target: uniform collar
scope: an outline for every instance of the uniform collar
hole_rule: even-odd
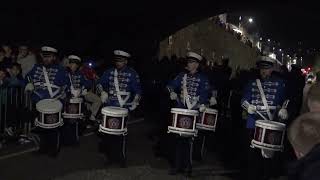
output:
[[[113,68],[119,72],[125,71],[128,67],[127,65],[125,66],[121,69]]]

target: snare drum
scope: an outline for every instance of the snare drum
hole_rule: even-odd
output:
[[[103,123],[99,125],[99,132],[102,132],[107,134],[116,135],[126,135],[127,133],[127,126],[128,110],[125,108],[116,107],[110,106],[109,106],[102,108],[102,110],[101,111],[104,117],[103,118]]]
[[[62,113],[63,118],[72,119],[78,119],[83,117],[82,109],[82,105],[83,99],[81,98],[71,98],[70,100],[65,103],[64,111],[63,115]]]
[[[283,143],[285,134],[285,130],[286,126],[285,124],[273,121],[263,120],[257,120],[255,123],[255,129],[254,138],[251,142],[252,146],[257,148],[275,151],[282,151],[283,149]]]
[[[36,104],[36,108],[39,113],[38,117],[35,120],[35,125],[40,127],[43,128],[50,129],[58,127],[63,125],[63,121],[61,117],[62,104],[59,100],[51,99],[43,99]]]
[[[201,112],[200,116],[197,121],[196,126],[197,129],[205,130],[210,131],[215,131],[216,127],[217,120],[218,116],[218,111],[214,109],[206,108],[206,109],[202,114]]]
[[[195,128],[196,120],[199,113],[195,110],[191,110],[178,108],[173,108],[171,109],[172,117],[172,122],[171,126],[168,126],[168,133],[173,133],[177,134],[181,136],[196,136],[197,132],[197,131]]]

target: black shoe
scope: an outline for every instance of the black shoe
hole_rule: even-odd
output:
[[[169,168],[168,174],[171,175],[177,175],[177,169],[175,168],[171,168],[170,170]]]
[[[186,176],[190,178],[192,177],[192,170],[187,170],[186,172]]]
[[[126,161],[122,161],[120,164],[120,168],[127,168],[127,164]]]
[[[111,166],[114,162],[115,161],[111,161],[109,158],[105,157],[104,160],[104,165],[107,166]]]
[[[53,151],[55,152],[51,152],[47,155],[49,155],[49,157],[53,158],[57,158],[59,153],[59,151]]]

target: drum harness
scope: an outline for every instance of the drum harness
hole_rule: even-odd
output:
[[[70,73],[68,75],[71,87],[70,85],[71,89],[71,91],[74,90],[75,90],[75,89],[73,85],[72,79]],[[84,85],[81,89],[82,92],[85,88]]]
[[[182,85],[183,93],[183,103],[185,106],[186,104],[188,109],[192,109],[197,103],[197,99],[193,98],[193,103],[191,103],[191,99],[192,97],[188,94],[187,87],[187,74],[185,74],[183,78],[183,87]]]
[[[130,92],[120,91],[118,77],[118,73],[117,69],[115,69],[114,74],[114,82],[116,93],[116,94],[120,107],[123,107],[129,99],[130,97]],[[121,96],[126,96],[123,100]]]
[[[256,79],[256,81],[261,97],[263,104],[266,108],[267,114],[270,121],[274,120],[273,119],[273,115],[272,117],[269,106],[267,102],[265,94],[262,87],[261,82],[259,79]]]
[[[45,84],[43,85],[47,86],[47,88],[51,98],[52,98],[58,94],[60,90],[60,87],[50,83],[48,75],[48,73],[45,67],[43,65],[43,72],[45,80]],[[54,93],[52,90],[52,87],[54,88],[58,88],[57,89]],[[54,98],[56,99],[59,97]]]
[[[259,79],[256,79],[256,81],[261,97],[263,103],[266,108],[267,113],[269,118],[269,121],[272,121],[273,120],[273,116],[271,114],[266,98],[265,94],[262,87],[261,82]],[[261,149],[261,155],[265,158],[272,158],[274,154],[274,151],[271,150]]]

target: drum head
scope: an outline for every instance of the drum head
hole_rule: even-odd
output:
[[[71,98],[69,102],[72,103],[82,103],[83,101],[83,99],[81,98]]]
[[[128,114],[128,109],[124,108],[111,106],[107,106],[107,107],[102,108],[101,113],[102,111],[102,114],[109,116],[113,116],[118,117],[127,116]]]
[[[268,129],[280,130],[284,130],[286,126],[285,124],[278,122],[266,120],[258,120],[255,122],[255,126],[262,127]]]
[[[59,100],[51,99],[44,99],[40,101],[36,104],[36,108],[39,112],[48,113],[53,113],[60,112],[62,108],[62,104]]]
[[[196,116],[200,113],[198,111],[194,110],[185,109],[179,108],[172,108],[171,111],[171,113],[179,114],[188,115]]]
[[[213,114],[217,114],[218,112],[218,110],[209,108],[206,108],[205,113]]]

